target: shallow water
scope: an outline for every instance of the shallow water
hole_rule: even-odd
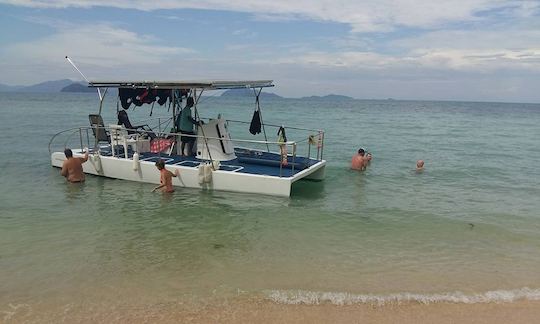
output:
[[[84,305],[106,301],[110,303],[154,303],[184,300],[204,301],[241,294],[290,303],[300,294],[308,299],[330,291],[338,301],[346,296],[359,303],[365,295],[386,296],[407,293],[430,297],[459,291],[467,296],[495,291],[536,298],[540,284],[540,173],[539,169],[540,105],[525,104],[392,101],[350,101],[336,102],[288,99],[263,101],[264,120],[273,123],[326,129],[324,157],[328,162],[325,182],[302,182],[295,185],[291,198],[181,189],[169,196],[151,193],[152,185],[89,176],[83,185],[67,185],[57,169],[51,168],[47,145],[51,136],[62,129],[87,124],[87,115],[97,111],[95,94],[0,94],[2,119],[0,159],[0,311],[9,305],[68,304]],[[200,114],[249,121],[254,107],[251,100],[203,98]],[[372,164],[364,174],[348,170],[350,158],[360,145],[375,155]],[[110,101],[104,111],[105,124],[114,122],[114,102]],[[233,126],[233,138],[248,137],[247,126]],[[139,107],[130,118],[148,118],[149,107]],[[417,158],[427,161],[424,173],[413,172]],[[154,107],[154,116],[167,114],[163,107]],[[288,135],[291,140],[297,134],[292,131]],[[277,136],[268,131],[269,139]]]

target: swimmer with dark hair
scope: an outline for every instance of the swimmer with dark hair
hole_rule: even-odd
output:
[[[352,157],[351,164],[351,169],[361,171],[365,170],[368,162],[367,158],[365,155],[365,150],[361,148],[360,148],[357,153]]]

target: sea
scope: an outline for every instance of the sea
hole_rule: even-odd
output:
[[[325,130],[323,157],[327,162],[325,181],[318,182],[302,181],[294,184],[291,198],[178,188],[172,196],[150,192],[154,185],[90,176],[84,184],[69,184],[50,163],[49,142],[52,136],[68,128],[88,125],[88,114],[98,113],[100,103],[96,94],[54,93],[0,93],[0,320],[40,322],[76,313],[114,312],[159,305],[182,305],[195,308],[240,298],[257,299],[278,304],[382,304],[403,302],[432,303],[442,302],[471,303],[508,302],[540,299],[540,104],[440,101],[289,99],[261,99],[261,106],[264,123]],[[200,116],[250,121],[256,106],[254,98],[221,98],[215,95],[202,98],[199,105]],[[128,110],[133,123],[137,120],[170,116],[169,108],[157,105]],[[350,171],[350,159],[360,147],[372,153],[373,159],[365,172]],[[116,99],[110,95],[102,107],[105,124],[115,123]],[[263,135],[251,136],[248,124],[237,123],[231,130],[232,138],[261,139]],[[277,140],[276,128],[265,129],[268,140]],[[57,141],[51,145],[57,150],[76,143]],[[418,159],[426,161],[423,173],[414,171]],[[302,134],[293,130],[287,133],[289,141]],[[299,146],[298,153],[305,153],[306,147]]]

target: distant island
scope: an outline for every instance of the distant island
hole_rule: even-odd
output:
[[[61,92],[68,92],[87,93],[93,93],[97,91],[95,90],[97,89],[88,87],[88,85],[79,83],[73,83],[61,89]]]
[[[227,90],[221,94],[221,97],[255,97],[255,92],[251,89],[229,89],[231,90]],[[270,98],[277,99],[284,98],[274,93],[265,92],[261,92],[260,97],[263,98]]]
[[[74,81],[67,79],[61,79],[63,80],[48,81],[28,86],[12,86],[0,84],[0,92],[27,92],[42,93],[55,92],[59,92],[65,87],[74,83]]]
[[[68,79],[61,79],[63,80],[47,81],[28,86],[0,84],[0,92],[51,93],[63,92],[72,93],[91,93],[97,91],[93,88],[89,88],[86,82],[76,81]],[[255,92],[251,89],[244,89],[230,89],[223,92],[220,97],[225,98],[254,98]],[[328,94],[330,95],[318,96],[310,96],[299,98],[301,100],[330,100],[334,101],[353,100],[355,99],[346,95]],[[266,92],[262,91],[260,95],[262,99],[284,99],[286,98],[271,92]]]
[[[320,96],[315,96],[303,97],[300,99],[311,100],[309,99],[320,100],[354,100],[354,98],[347,96],[343,95],[329,94],[330,95]]]
[[[253,90],[249,89],[232,89],[226,91],[222,93],[221,97],[233,98],[244,97],[254,97],[255,95]],[[354,98],[348,96],[342,95],[331,94],[323,96],[311,96],[299,98],[302,100],[332,100],[336,101],[341,100],[354,100]],[[285,98],[274,93],[265,92],[261,92],[261,98],[270,99],[282,99]]]

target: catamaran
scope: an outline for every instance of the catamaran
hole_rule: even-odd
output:
[[[173,178],[173,186],[281,196],[290,196],[292,185],[300,180],[323,180],[326,162],[323,158],[324,130],[311,129],[263,123],[260,101],[262,89],[275,86],[272,80],[221,81],[217,80],[203,81],[87,81],[90,87],[96,88],[99,95],[99,113],[89,115],[89,125],[71,128],[55,134],[48,143],[52,166],[60,168],[66,158],[63,151],[69,145],[75,157],[82,157],[87,150],[90,158],[83,165],[83,171],[88,174],[132,181],[159,184],[160,174],[154,165],[158,160],[162,160],[171,172],[179,171],[179,177]],[[228,120],[220,116],[216,118],[200,118],[198,105],[204,92],[248,88],[254,95],[256,108],[251,123],[247,122]],[[170,105],[171,117],[158,119],[157,125],[132,126],[127,113],[131,106],[153,105]],[[102,115],[107,91],[112,88],[116,89],[118,94],[116,106],[118,121],[112,124],[105,125]],[[253,133],[264,133],[264,140],[242,139],[233,138],[229,132],[231,123],[243,123]],[[182,113],[186,113],[186,98],[191,98],[195,132],[181,132],[178,122]],[[278,139],[270,141],[266,135],[270,128],[280,134]],[[287,131],[302,134],[301,138],[293,140],[285,135]],[[183,142],[193,142],[193,152],[186,152]]]

